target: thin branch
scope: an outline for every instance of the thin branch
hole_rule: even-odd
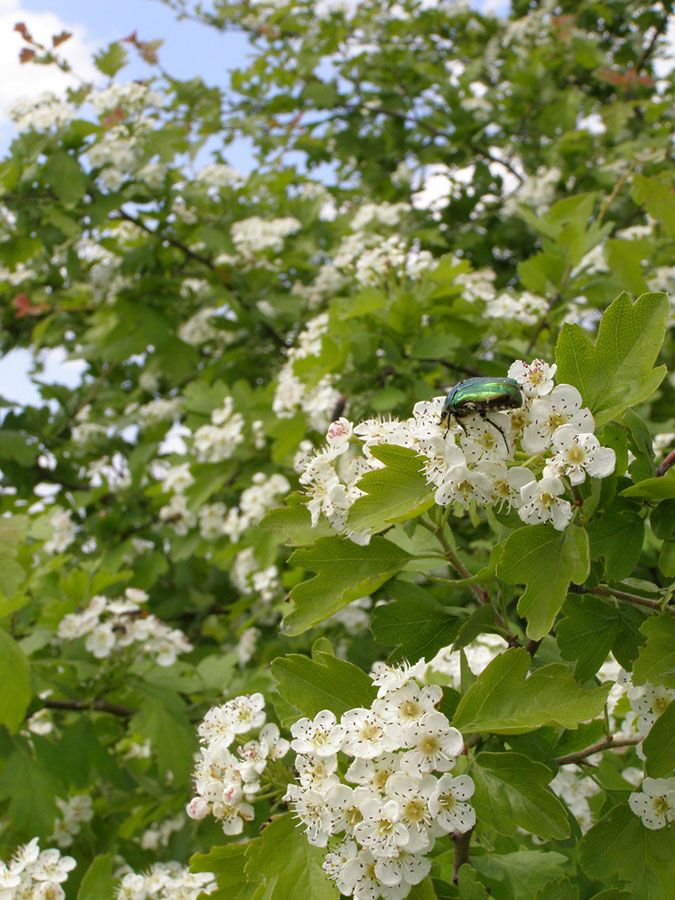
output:
[[[463,833],[457,832],[453,835],[454,851],[453,866],[452,883],[457,885],[458,879],[458,871],[463,864],[468,863],[470,843],[473,831],[473,827],[468,831]]]
[[[611,734],[584,749],[558,758],[554,761],[559,765],[575,764],[582,763],[588,757],[596,753],[609,749],[635,745],[641,742],[644,738],[640,735],[631,736],[623,738],[614,738]]]
[[[665,475],[669,468],[675,464],[675,449],[669,453],[661,463],[657,466],[656,471],[656,476],[661,477]]]
[[[623,591],[617,589],[600,586],[592,589],[584,590],[584,592],[618,599],[632,604],[649,608],[660,612],[664,608],[661,602]],[[665,606],[671,613],[675,614],[675,607]]]
[[[666,30],[670,15],[670,11],[666,10],[665,14],[656,28],[649,43],[642,54],[635,67],[635,71],[638,75],[648,61],[654,50],[658,39]]]
[[[89,701],[48,699],[44,701],[45,708],[65,710],[82,711],[93,710],[101,712],[106,712],[119,717],[128,718],[135,714],[136,710],[103,700],[97,700]]]

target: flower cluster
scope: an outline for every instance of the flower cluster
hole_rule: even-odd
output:
[[[91,821],[94,815],[91,796],[83,794],[78,794],[66,800],[56,797],[55,802],[61,813],[61,818],[56,819],[54,825],[54,831],[49,841],[54,841],[59,847],[64,848],[72,845],[74,836],[79,834],[82,824]]]
[[[52,533],[43,546],[44,551],[48,553],[61,553],[74,542],[76,533],[76,525],[72,520],[70,511],[59,508],[55,508],[49,517],[48,524],[52,529]]]
[[[60,622],[57,633],[58,637],[64,640],[74,640],[86,635],[85,648],[98,659],[108,658],[135,644],[135,649],[153,658],[157,665],[165,667],[173,664],[179,654],[190,652],[193,648],[181,630],[170,628],[155,616],[145,612],[139,604],[148,599],[145,591],[127,587],[124,598],[112,599],[99,595],[93,597],[84,611],[66,615]]]
[[[328,848],[323,868],[342,894],[361,900],[402,900],[428,873],[431,865],[426,855],[433,848],[436,838],[452,832],[468,832],[475,824],[475,812],[467,801],[474,793],[473,781],[467,774],[451,775],[464,746],[462,735],[436,707],[442,698],[442,687],[420,683],[427,664],[422,660],[413,666],[391,667],[378,662],[371,673],[379,694],[369,708],[349,709],[338,722],[334,713],[324,709],[312,719],[302,718],[291,727],[299,783],[289,785],[285,798],[291,803],[311,845]],[[345,757],[351,761],[344,771],[341,760]]]
[[[17,849],[8,865],[0,860],[0,896],[5,900],[61,900],[65,900],[65,893],[61,885],[68,879],[68,873],[76,866],[76,862],[71,856],[61,856],[60,851],[56,849],[48,849],[40,851],[38,838],[33,838],[29,843]]]
[[[122,877],[116,895],[117,900],[196,900],[204,894],[208,894],[216,890],[217,884],[214,874],[209,872],[192,873],[178,862],[159,862],[152,865],[147,873],[139,874],[127,869],[120,873]]]
[[[179,813],[163,821],[154,823],[144,831],[140,838],[140,844],[143,849],[152,850],[156,850],[160,847],[167,847],[172,834],[181,830],[186,822],[185,816],[181,811]]]
[[[237,697],[220,706],[211,708],[198,727],[201,746],[194,772],[196,795],[187,806],[187,814],[191,819],[201,820],[210,814],[221,823],[224,833],[228,835],[241,834],[244,821],[252,821],[254,817],[253,801],[261,788],[261,777],[269,761],[282,759],[289,749],[289,742],[281,738],[277,724],[266,722],[263,694],[257,693]],[[258,732],[257,738],[250,737],[253,730]],[[237,743],[236,755],[231,748]]]
[[[240,412],[234,412],[234,403],[230,397],[226,397],[221,407],[214,410],[211,414],[211,424],[200,426],[194,434],[194,446],[199,461],[215,463],[223,461],[231,457],[238,445],[244,440],[243,433],[244,419]]]
[[[340,394],[333,386],[333,376],[325,375],[313,388],[309,389],[295,374],[293,368],[295,361],[311,356],[319,356],[322,349],[322,337],[329,329],[328,313],[323,313],[308,321],[305,330],[299,334],[295,346],[287,351],[287,360],[280,370],[272,407],[274,414],[282,418],[291,416],[298,408],[302,409],[307,415],[314,428],[325,428],[336,405],[340,398]]]
[[[254,256],[258,253],[268,251],[278,252],[282,249],[285,237],[295,233],[302,227],[300,222],[293,217],[287,217],[265,220],[257,216],[252,216],[236,222],[231,227],[231,236],[234,244],[239,253],[246,257]]]
[[[442,506],[451,505],[457,515],[474,506],[485,506],[517,510],[522,522],[533,524],[550,522],[558,530],[564,530],[572,518],[572,505],[565,495],[570,487],[583,483],[587,474],[600,479],[614,472],[615,454],[611,448],[602,447],[594,434],[594,421],[578,390],[570,384],[553,385],[556,367],[536,359],[530,364],[516,360],[507,373],[519,384],[523,403],[518,409],[471,413],[454,422],[440,423],[445,397],[417,403],[409,420],[371,418],[355,426],[345,418],[332,423],[327,433],[327,445],[303,460],[300,481],[306,488],[313,525],[322,512],[335,529],[360,542],[364,535],[354,535],[346,529],[346,516],[351,505],[362,493],[357,483],[364,472],[383,465],[371,455],[370,446],[389,443],[413,449],[425,459],[422,467],[428,483],[433,486],[435,502]],[[514,464],[517,451],[529,455],[528,466]],[[362,456],[352,453],[352,444],[361,443]],[[529,466],[538,466],[540,479]]]

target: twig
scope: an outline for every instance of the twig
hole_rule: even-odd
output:
[[[473,828],[468,831],[463,833],[457,832],[453,835],[454,851],[453,866],[452,883],[457,885],[458,879],[458,872],[461,866],[469,861],[469,849]]]
[[[659,601],[647,598],[634,594],[612,588],[597,586],[599,587],[583,591],[587,593],[614,598],[637,605],[660,611],[664,608]],[[670,610],[675,615],[675,609],[667,606],[665,608]]]
[[[670,13],[667,9],[658,26],[656,26],[650,42],[645,49],[637,63],[635,69],[636,74],[639,74],[642,69],[649,59],[655,48],[657,40],[665,32],[670,15]]]
[[[675,449],[669,453],[661,463],[657,466],[656,471],[656,476],[661,477],[665,475],[669,468],[675,464]]]
[[[623,738],[614,738],[611,734],[584,749],[558,758],[554,761],[559,765],[564,765],[577,763],[581,763],[588,757],[596,753],[612,748],[616,748],[635,745],[641,742],[644,738],[640,735],[631,736]]]
[[[135,710],[103,700],[97,700],[89,701],[48,699],[44,701],[45,708],[55,709],[79,711],[93,710],[110,713],[119,717],[127,718],[132,716],[137,712]]]

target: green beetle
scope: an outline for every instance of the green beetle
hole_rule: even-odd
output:
[[[487,411],[521,408],[523,401],[522,391],[518,382],[511,378],[473,377],[460,382],[453,387],[448,393],[440,415],[441,424],[447,419],[446,436],[450,425],[450,418],[454,417],[461,428],[467,433],[466,428],[461,420],[468,415],[476,414],[497,429],[502,435],[508,452],[508,443],[501,427],[487,417]]]

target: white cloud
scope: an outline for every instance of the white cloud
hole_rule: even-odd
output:
[[[95,70],[91,62],[91,55],[97,46],[95,42],[87,39],[87,30],[83,25],[67,22],[52,12],[37,12],[23,8],[20,0],[0,0],[0,127],[5,136],[12,127],[8,119],[9,109],[22,97],[32,97],[49,90],[62,96],[67,86],[76,86],[78,82],[74,76],[61,72],[55,65],[45,66],[19,62],[19,51],[26,45],[20,34],[14,31],[15,23],[24,22],[34,39],[47,46],[51,46],[51,37],[65,30],[73,33],[72,37],[58,48],[58,52],[65,57],[79,76],[86,79],[95,78]]]

